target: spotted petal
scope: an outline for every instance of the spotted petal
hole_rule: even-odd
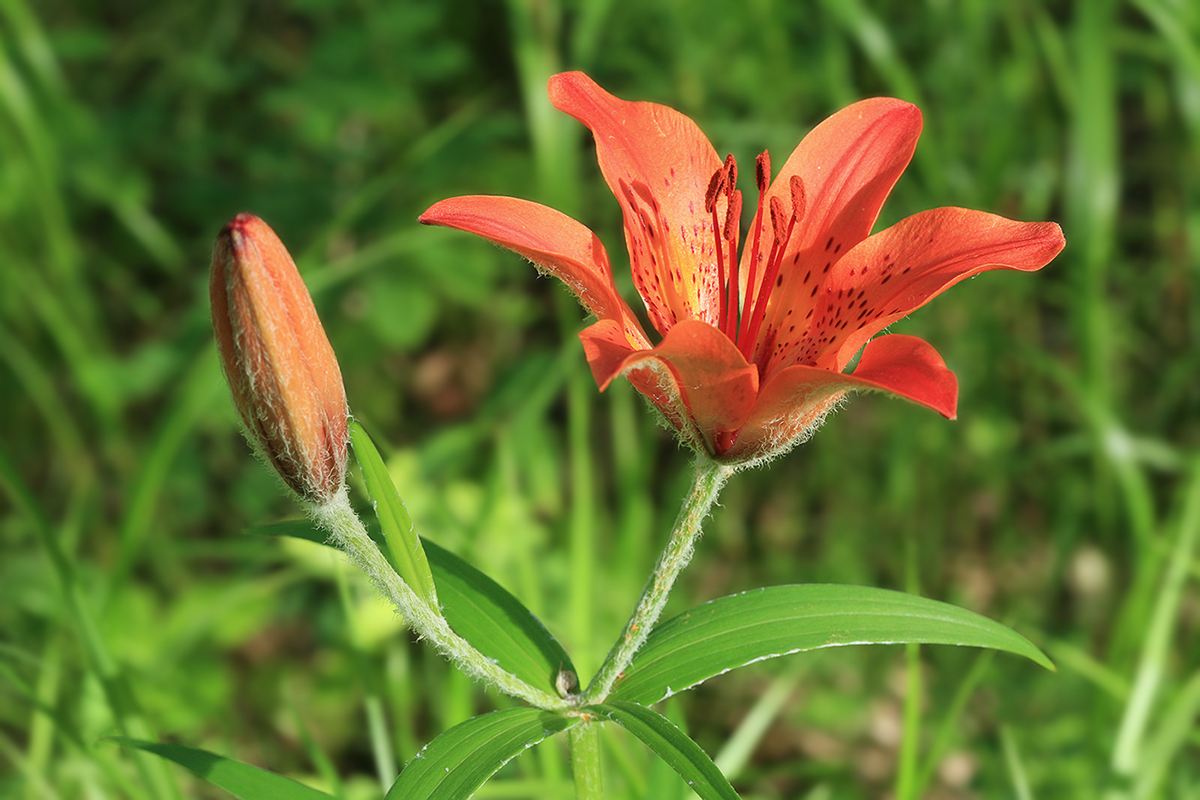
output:
[[[789,213],[792,208],[791,179],[798,176],[804,188],[805,207],[788,241],[760,339],[786,354],[802,336],[807,313],[817,301],[813,293],[835,261],[868,235],[887,196],[912,157],[922,126],[921,112],[911,104],[893,98],[876,98],[857,102],[829,117],[804,137],[773,181],[767,196],[778,198]],[[768,249],[775,235],[769,213],[764,215],[763,250]],[[748,275],[750,247],[743,251],[741,275]],[[756,270],[756,282],[762,279],[762,269]]]
[[[1029,271],[1040,269],[1059,253],[1066,242],[1057,223],[1021,223],[983,212],[957,208],[939,208],[916,214],[860,243],[835,264],[820,294],[808,336],[809,346],[799,360],[840,371],[875,333],[919,308],[956,283],[981,272],[994,269]]]
[[[703,205],[709,181],[722,162],[709,142],[692,120],[671,108],[653,103],[624,101],[604,91],[583,73],[571,72],[553,76],[548,85],[553,106],[575,117],[593,132],[600,169],[622,208],[635,285],[645,302],[653,325],[664,335],[679,319],[699,319],[716,325],[719,314],[717,276],[711,220]]]
[[[420,222],[454,228],[479,235],[516,252],[533,262],[539,269],[560,279],[577,297],[586,310],[601,319],[617,319],[633,341],[645,346],[646,337],[634,315],[617,292],[606,252],[600,240],[588,228],[558,211],[530,201],[500,196],[464,196],[444,200],[429,208],[420,218]]]
[[[805,441],[848,391],[880,391],[899,396],[930,408],[952,419],[956,417],[957,379],[934,348],[919,338],[905,335],[888,335],[874,339],[867,345],[853,374],[844,374],[817,367],[798,365],[783,369],[765,383],[747,422],[726,457],[732,460],[762,452],[778,453],[788,445]]]
[[[598,322],[581,333],[580,337],[597,383],[604,389],[617,375],[626,374],[661,409],[686,437],[696,439],[714,454],[719,454],[721,433],[736,431],[746,422],[758,392],[758,369],[747,362],[729,338],[709,324],[691,320],[683,320],[671,328],[660,344],[652,349],[629,351],[618,325],[611,321]]]

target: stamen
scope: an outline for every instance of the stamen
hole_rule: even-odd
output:
[[[723,182],[726,174],[724,168],[719,168],[713,175],[711,179],[705,195],[705,209],[706,213],[713,213],[717,196],[723,189]]]
[[[789,179],[789,184],[792,206],[790,215],[785,219],[783,204],[778,197],[771,197],[770,210],[774,239],[766,271],[761,282],[754,305],[753,318],[741,347],[743,354],[749,360],[754,354],[754,346],[765,317],[770,294],[773,290],[785,255],[787,244],[791,237],[797,222],[806,210],[806,193],[802,179],[796,174]]]
[[[779,247],[782,233],[786,228],[788,221],[784,216],[783,203],[777,196],[770,198],[770,210],[773,233],[773,247]]]
[[[718,323],[718,329],[723,331],[726,327],[727,309],[725,298],[725,281],[724,248],[721,238],[722,229],[718,219],[716,204],[717,197],[724,191],[727,177],[727,169],[723,166],[716,170],[710,181],[705,200],[706,211],[711,214],[715,253],[717,262],[717,283],[719,300]]]
[[[793,220],[803,218],[806,210],[806,193],[803,181],[799,175],[794,175],[790,177],[789,185],[793,209]]]
[[[770,155],[765,149],[756,159],[756,184],[759,191],[758,205],[755,218],[751,254],[748,267],[747,289],[743,304],[740,327],[734,343],[745,343],[749,335],[749,328],[752,315],[752,304],[758,267],[764,202],[771,178]],[[747,350],[753,345],[747,345],[743,350]]]
[[[771,169],[769,151],[764,151],[757,157],[756,164],[756,184],[759,191],[760,195],[766,192],[771,178]]]
[[[738,229],[742,204],[742,193],[736,189],[731,194],[728,206],[723,232],[724,237],[728,240],[736,240],[738,233]]]
[[[730,195],[725,224],[723,232],[729,247],[730,273],[728,283],[728,299],[727,306],[730,310],[727,316],[728,327],[723,329],[731,340],[736,340],[738,325],[738,319],[737,315],[739,292],[737,251],[738,239],[742,207],[742,193],[738,190],[733,190]]]

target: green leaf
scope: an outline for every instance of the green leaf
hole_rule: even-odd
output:
[[[507,762],[531,746],[576,724],[580,720],[530,707],[520,707],[494,712],[474,717],[441,734],[418,753],[406,767],[386,795],[386,800],[455,800],[469,797]]]
[[[570,657],[562,646],[537,617],[515,597],[486,575],[462,559],[433,543],[425,540],[426,551],[436,576],[444,614],[451,627],[484,655],[495,660],[500,667],[535,687],[556,692],[556,677],[561,670],[575,671]]]
[[[719,769],[702,749],[667,718],[644,706],[629,702],[611,701],[599,705],[587,706],[585,710],[617,723],[631,732],[677,772],[693,791],[705,800],[738,800],[739,796]]]
[[[177,744],[163,744],[121,737],[111,737],[111,741],[160,756],[184,767],[202,779],[244,800],[332,800],[331,796],[272,772],[200,749]]]
[[[765,588],[722,598],[690,610],[656,627],[615,686],[610,698],[652,704],[724,672],[766,658],[833,646],[914,642],[976,646],[1005,651],[1024,656],[1053,671],[1054,666],[1040,650],[1012,629],[969,611],[948,604],[898,592],[874,588],[830,585],[791,585]]]
[[[570,658],[562,646],[535,615],[515,597],[494,581],[462,559],[428,540],[421,540],[435,579],[443,613],[452,628],[486,656],[495,660],[500,667],[533,686],[556,692],[555,681],[560,670],[575,670]],[[250,533],[298,538],[325,544],[326,536],[307,521],[289,521],[248,529]],[[377,540],[381,534],[371,525],[367,531]]]
[[[381,525],[391,561],[402,579],[432,608],[437,608],[438,600],[435,585],[425,553],[415,529],[383,461],[366,431],[357,421],[351,420],[350,427],[351,442],[368,491],[374,503],[375,511]]]

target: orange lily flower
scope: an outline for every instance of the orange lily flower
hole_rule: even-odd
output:
[[[579,334],[595,379],[602,390],[624,373],[691,446],[724,463],[742,465],[772,457],[807,439],[850,390],[878,390],[903,397],[955,418],[958,381],[932,346],[911,335],[876,335],[961,280],[989,269],[1037,270],[1065,246],[1061,229],[1055,223],[1022,223],[978,211],[942,207],[917,214],[871,236],[870,231],[891,188],[912,157],[922,124],[918,108],[895,98],[861,100],[833,115],[804,138],[772,182],[769,156],[764,151],[756,163],[757,210],[745,246],[738,250],[742,203],[733,156],[723,161],[693,121],[667,106],[614,98],[581,72],[551,77],[548,90],[553,104],[592,130],[602,173],[621,206],[634,283],[660,340],[656,345],[616,289],[605,248],[589,229],[559,212],[536,203],[508,197],[468,196],[440,201],[423,214],[420,221],[472,232],[525,256],[542,271],[560,278],[598,321]],[[845,370],[861,352],[852,374]]]

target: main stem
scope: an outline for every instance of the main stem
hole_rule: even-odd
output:
[[[576,792],[574,800],[603,800],[602,774],[599,744],[599,724],[584,722],[575,725],[568,731],[572,769]]]
[[[679,574],[690,560],[704,520],[709,513],[724,483],[733,472],[733,468],[713,461],[702,454],[695,460],[693,481],[689,492],[684,500],[669,540],[652,574],[644,587],[638,604],[620,636],[581,698],[580,705],[602,702],[610,693],[615,682],[628,666],[658,620],[668,600],[670,592]]]

